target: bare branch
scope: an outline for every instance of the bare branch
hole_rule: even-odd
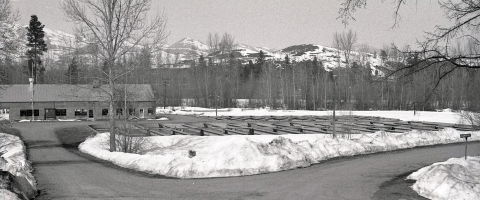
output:
[[[134,64],[136,59],[126,62],[126,58],[132,56],[134,51],[139,51],[139,47],[144,46],[151,46],[149,47],[161,46],[167,35],[165,31],[166,23],[166,18],[162,13],[158,14],[155,18],[149,19],[148,15],[151,5],[151,0],[64,0],[62,4],[63,11],[68,18],[76,24],[81,35],[85,37],[90,44],[99,44],[99,53],[106,64],[102,67],[106,67],[100,70],[108,80],[109,90],[104,91],[110,96],[109,114],[110,120],[110,151],[116,151],[115,134],[115,128],[114,107],[116,99],[115,80],[129,73],[135,69]],[[119,64],[123,57],[124,61]]]

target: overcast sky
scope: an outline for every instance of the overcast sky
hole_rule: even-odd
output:
[[[449,23],[446,19],[436,0],[408,1],[401,9],[401,20],[398,27],[391,29],[394,22],[393,14],[395,6],[392,0],[381,1],[373,0],[368,1],[367,8],[357,11],[354,15],[357,21],[352,21],[346,28],[337,17],[342,0],[219,0],[153,0],[151,12],[160,12],[164,10],[168,19],[167,28],[170,33],[166,43],[171,44],[185,37],[193,38],[205,42],[208,34],[216,32],[221,33],[228,32],[234,36],[236,42],[250,45],[279,49],[298,44],[318,44],[331,47],[334,33],[350,30],[357,31],[358,43],[365,43],[375,47],[380,48],[385,44],[395,43],[399,46],[414,45],[416,40],[422,40],[425,31],[432,31],[435,25],[443,25]],[[14,0],[13,6],[20,11],[21,18],[20,24],[28,24],[31,14],[36,14],[46,28],[73,33],[73,25],[67,21],[59,5],[62,0]]]

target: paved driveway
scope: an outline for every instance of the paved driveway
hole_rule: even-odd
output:
[[[202,179],[173,179],[144,176],[124,170],[109,167],[104,164],[85,159],[61,147],[59,142],[53,130],[58,127],[87,124],[87,122],[64,123],[52,122],[40,122],[38,123],[17,123],[13,126],[20,130],[23,138],[28,145],[29,157],[33,164],[35,170],[34,175],[38,181],[38,189],[42,191],[38,199],[370,199],[379,188],[381,184],[391,180],[398,176],[438,161],[442,161],[452,157],[463,157],[464,144],[440,146],[345,158],[335,159],[306,168],[292,170],[275,173],[241,177]],[[480,154],[480,143],[470,143],[469,148],[472,156]]]

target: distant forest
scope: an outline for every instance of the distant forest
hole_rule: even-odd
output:
[[[118,79],[115,83],[151,84],[156,96],[158,106],[163,106],[166,94],[166,106],[178,106],[182,105],[209,107],[236,107],[240,106],[253,107],[269,107],[273,109],[295,109],[318,110],[333,109],[333,100],[337,100],[337,109],[352,110],[412,110],[459,109],[478,110],[480,96],[475,91],[480,91],[478,78],[480,74],[477,69],[459,69],[438,81],[443,72],[450,67],[445,63],[434,63],[437,67],[421,70],[423,63],[407,70],[399,71],[390,76],[391,72],[417,61],[415,55],[394,58],[384,57],[383,66],[375,66],[375,71],[369,63],[354,62],[347,68],[337,68],[326,71],[321,61],[314,59],[297,62],[286,58],[282,60],[265,59],[265,55],[259,54],[258,58],[249,62],[236,58],[233,54],[220,58],[199,56],[190,62],[188,68],[151,68],[151,56],[147,51],[132,56],[141,56],[141,60],[133,71]],[[71,55],[66,56],[55,62],[46,59],[44,65],[49,66],[44,74],[44,84],[91,84],[93,80],[102,78],[101,68],[102,62],[94,56],[84,57],[78,56],[73,59]],[[24,63],[17,63],[2,59],[1,73],[4,78],[4,84],[28,84],[28,77],[24,72]],[[240,99],[248,104],[241,104],[235,99]],[[125,59],[117,64],[119,65],[129,61]]]

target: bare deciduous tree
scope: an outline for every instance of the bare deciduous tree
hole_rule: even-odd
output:
[[[370,52],[370,47],[366,44],[361,44],[358,48],[358,49],[360,56],[360,60],[362,65],[366,65],[366,63],[368,60],[368,55]]]
[[[357,41],[357,35],[351,30],[347,31],[349,32],[338,33],[337,31],[334,35],[334,38],[333,43],[334,47],[338,49],[343,51],[347,64],[350,64],[349,60],[351,51],[353,50],[353,47]]]
[[[115,136],[115,117],[114,119],[115,91],[114,86],[117,79],[133,70],[130,68],[117,66],[118,61],[127,56],[133,51],[147,45],[151,48],[157,49],[162,45],[166,35],[166,17],[161,13],[150,19],[149,11],[151,6],[151,0],[65,0],[62,4],[62,8],[66,16],[77,25],[76,30],[82,37],[86,38],[88,42],[99,46],[99,56],[105,61],[105,65],[100,69],[109,85],[109,90],[104,92],[108,94],[110,100],[109,105],[110,131],[110,151],[116,151]],[[133,67],[133,62],[129,62]]]
[[[216,53],[214,52],[221,51],[222,53],[226,53],[224,52],[232,50],[235,48],[234,37],[230,34],[225,32],[220,38],[220,35],[218,33],[212,34],[214,33],[209,33],[207,40],[207,45],[209,46],[211,54],[212,53]]]
[[[10,3],[12,1],[8,0],[0,0],[0,22],[8,23],[12,23],[18,21],[19,19],[20,18],[17,10],[12,10],[12,7]]]
[[[407,52],[399,52],[403,54],[410,55],[415,61],[408,64],[394,71],[391,75],[398,73],[402,71],[407,71],[406,75],[411,75],[429,68],[448,68],[448,70],[442,70],[437,76],[435,85],[433,91],[439,86],[441,81],[458,69],[476,69],[480,68],[480,55],[478,51],[462,51],[459,54],[459,48],[455,48],[455,45],[462,44],[469,44],[468,49],[477,49],[480,45],[480,1],[476,0],[461,0],[457,1],[447,0],[437,1],[444,12],[446,17],[453,23],[446,26],[437,25],[435,31],[428,33],[423,41],[417,42],[418,46],[417,50],[410,50]],[[366,7],[367,0],[344,0],[342,7],[339,12],[342,22],[346,25],[349,20],[354,20],[352,15],[357,9]],[[399,18],[399,11],[402,5],[407,2],[404,0],[393,0],[396,6],[394,13],[395,20],[394,27],[397,23]]]
[[[220,40],[220,36],[216,32],[215,34],[209,33],[207,40],[207,45],[209,46],[210,52],[211,53],[215,53],[213,52],[219,51]]]
[[[230,34],[225,32],[223,35],[219,46],[221,51],[224,52],[230,51],[236,48],[234,47],[236,46],[234,40],[236,39]]]
[[[0,0],[0,54],[4,54],[3,58],[7,59],[10,54],[17,50],[17,44],[16,46],[15,36],[14,23],[20,19],[19,15],[17,10],[13,10],[9,0]]]
[[[358,9],[366,8],[367,2],[369,0],[343,0],[345,1],[341,4],[341,8],[339,10],[339,19],[342,19],[342,23],[346,25],[347,25],[350,20],[356,21],[354,20],[357,20],[353,17],[352,13],[356,12],[357,8]],[[399,11],[402,4],[406,4],[405,3],[406,0],[393,0],[396,6],[396,9],[393,14],[395,21],[392,27],[393,27],[397,24],[400,19]]]

